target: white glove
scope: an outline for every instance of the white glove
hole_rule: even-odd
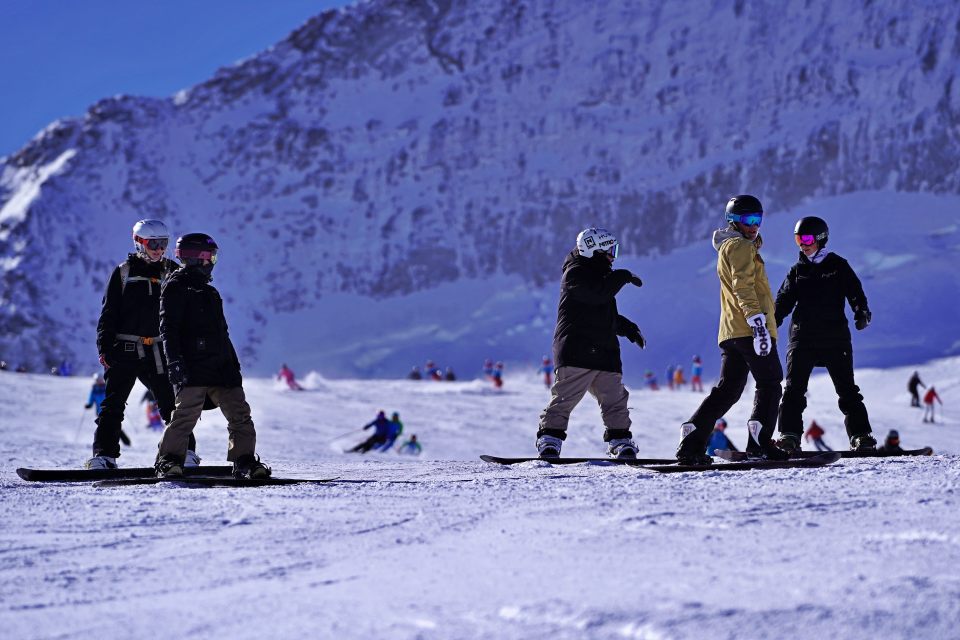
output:
[[[766,356],[770,354],[772,341],[765,325],[765,314],[757,314],[747,319],[747,322],[753,332],[753,345],[755,353],[759,356]]]

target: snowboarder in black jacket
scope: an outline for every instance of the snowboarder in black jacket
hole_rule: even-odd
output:
[[[160,328],[165,347],[170,381],[176,392],[176,408],[161,438],[155,467],[159,477],[182,476],[188,440],[208,400],[222,411],[228,422],[229,441],[226,460],[233,462],[235,476],[256,479],[269,477],[270,469],[261,463],[255,453],[256,435],[250,409],[245,397],[238,357],[230,339],[219,292],[210,284],[213,268],[217,261],[218,246],[209,235],[201,233],[192,233],[178,238],[175,255],[184,265],[172,274],[164,284],[161,297]]]
[[[778,326],[792,313],[787,360],[786,386],[779,411],[780,448],[790,453],[799,449],[803,426],[802,414],[806,406],[805,395],[813,367],[825,366],[838,394],[851,449],[858,450],[874,450],[876,446],[863,398],[854,380],[852,341],[844,308],[848,302],[853,310],[856,328],[861,331],[870,324],[872,317],[860,281],[847,261],[825,249],[830,232],[825,221],[817,217],[805,217],[796,222],[795,239],[801,250],[799,260],[789,271],[778,292],[775,303],[776,322]]]
[[[599,402],[605,427],[604,440],[608,446],[608,455],[619,458],[636,458],[637,448],[632,438],[631,425],[627,403],[629,395],[622,382],[622,367],[618,336],[623,336],[643,349],[645,340],[636,324],[619,314],[615,297],[626,283],[641,287],[642,281],[626,269],[613,270],[612,265],[618,254],[619,245],[615,237],[605,229],[589,228],[578,234],[576,248],[565,259],[553,349],[556,377],[552,387],[550,403],[540,416],[537,444],[539,455],[545,458],[558,457],[571,412],[588,390]]]
[[[166,375],[162,346],[159,339],[160,290],[163,279],[176,268],[176,264],[164,256],[169,240],[169,233],[164,223],[158,220],[140,220],[133,227],[133,240],[136,251],[114,269],[107,284],[97,329],[97,345],[100,363],[104,367],[105,395],[98,417],[93,446],[93,457],[86,462],[87,469],[116,468],[116,459],[120,454],[121,426],[128,397],[138,378],[155,397],[163,420],[168,423],[174,406],[174,394]],[[193,464],[200,463],[195,453],[195,441],[190,439],[188,456]]]

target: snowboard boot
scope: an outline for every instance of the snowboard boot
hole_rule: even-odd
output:
[[[763,452],[762,457],[763,460],[774,461],[780,461],[789,459],[790,455],[787,451],[777,446],[778,445],[771,439],[761,447]]]
[[[865,452],[875,452],[877,441],[873,438],[871,434],[865,434],[852,437],[850,441],[851,446],[851,450]]]
[[[612,439],[607,442],[608,448],[607,455],[613,458],[620,459],[637,459],[638,447],[632,439],[628,438]]]
[[[692,423],[688,423],[681,424],[681,441],[676,452],[676,456],[678,464],[683,465],[692,465],[701,466],[710,465],[714,462],[711,456],[706,455],[706,446],[698,437],[696,433],[696,426]]]
[[[155,469],[157,477],[162,478],[183,477],[183,463],[178,456],[168,454],[158,458],[155,464]]]
[[[789,456],[793,456],[801,451],[801,445],[799,436],[792,434],[782,434],[780,439],[777,443],[777,447],[789,455]]]
[[[539,458],[559,458],[562,446],[562,440],[556,437],[547,435],[543,435],[538,438],[536,442]]]
[[[117,469],[116,459],[117,458],[99,455],[101,456],[95,456],[86,461],[83,468],[90,469]]]
[[[233,476],[238,479],[255,480],[265,479],[269,477],[272,472],[271,468],[261,463],[258,455],[246,454],[234,462],[233,467]]]
[[[188,449],[185,458],[183,467],[196,467],[200,466],[201,459],[196,453],[196,452]]]

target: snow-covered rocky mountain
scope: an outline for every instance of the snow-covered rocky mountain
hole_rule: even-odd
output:
[[[113,97],[94,104],[83,118],[55,121],[20,151],[0,161],[0,358],[37,369],[66,357],[94,365],[94,330],[105,279],[130,246],[129,228],[140,217],[162,218],[178,234],[202,230],[215,236],[223,249],[215,280],[227,298],[232,333],[248,369],[271,370],[282,360],[329,374],[396,375],[429,357],[471,374],[482,357],[529,363],[549,351],[560,264],[578,229],[593,223],[617,230],[630,266],[649,283],[620,304],[651,337],[651,350],[627,359],[654,369],[715,344],[716,287],[707,237],[729,195],[746,191],[759,195],[770,213],[765,231],[774,288],[794,255],[790,227],[796,216],[819,212],[852,235],[833,243],[856,267],[881,278],[868,290],[879,326],[857,337],[868,364],[894,364],[958,352],[957,318],[960,180],[960,5],[952,1],[839,3],[815,1],[635,3],[624,0],[565,2],[542,0],[373,0],[314,18],[273,47],[169,98]]]

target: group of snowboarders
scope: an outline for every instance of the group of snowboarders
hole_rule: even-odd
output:
[[[244,394],[239,360],[231,341],[219,292],[210,284],[220,248],[211,236],[203,233],[189,233],[177,238],[175,252],[179,264],[165,257],[170,235],[163,221],[148,219],[136,222],[131,233],[135,250],[113,270],[107,285],[97,329],[97,346],[105,384],[94,439],[92,455],[85,466],[91,469],[116,468],[125,404],[137,379],[151,392],[165,426],[159,444],[154,468],[159,477],[183,476],[183,467],[199,465],[193,430],[204,409],[219,408],[228,421],[227,460],[233,463],[234,476],[245,478],[267,478],[272,471],[256,456],[256,432]]]
[[[825,367],[835,386],[850,445],[852,450],[875,451],[876,444],[861,393],[854,381],[852,339],[844,309],[849,303],[857,330],[865,329],[873,318],[859,279],[845,259],[827,249],[830,228],[822,218],[810,216],[799,219],[793,233],[800,255],[774,296],[760,250],[764,242],[759,231],[765,213],[758,197],[746,194],[732,197],[724,207],[724,224],[712,234],[721,292],[719,337],[721,364],[719,380],[682,428],[676,458],[680,464],[705,465],[713,463],[707,448],[732,444],[721,439],[727,423],[717,423],[739,399],[751,374],[756,388],[748,428],[747,454],[759,458],[782,461],[800,449],[807,383],[814,367]],[[536,446],[541,458],[559,457],[571,411],[588,391],[598,400],[605,429],[603,437],[612,458],[635,458],[637,453],[627,407],[628,393],[623,384],[618,335],[643,348],[646,342],[637,325],[618,313],[616,297],[627,283],[640,288],[641,279],[626,269],[613,269],[621,244],[609,230],[592,227],[579,232],[574,250],[564,259],[554,343],[556,377],[550,402],[541,414]],[[787,354],[786,387],[778,352],[777,329],[791,315]],[[779,440],[773,437],[779,426]]]
[[[390,451],[398,438],[403,433],[404,427],[398,412],[393,412],[390,418],[386,417],[385,411],[380,410],[374,419],[362,427],[361,430],[374,429],[372,435],[352,448],[346,450],[346,452],[366,453],[370,451],[379,451],[383,452]],[[397,448],[397,452],[402,454],[420,455],[422,448],[415,434]]]

